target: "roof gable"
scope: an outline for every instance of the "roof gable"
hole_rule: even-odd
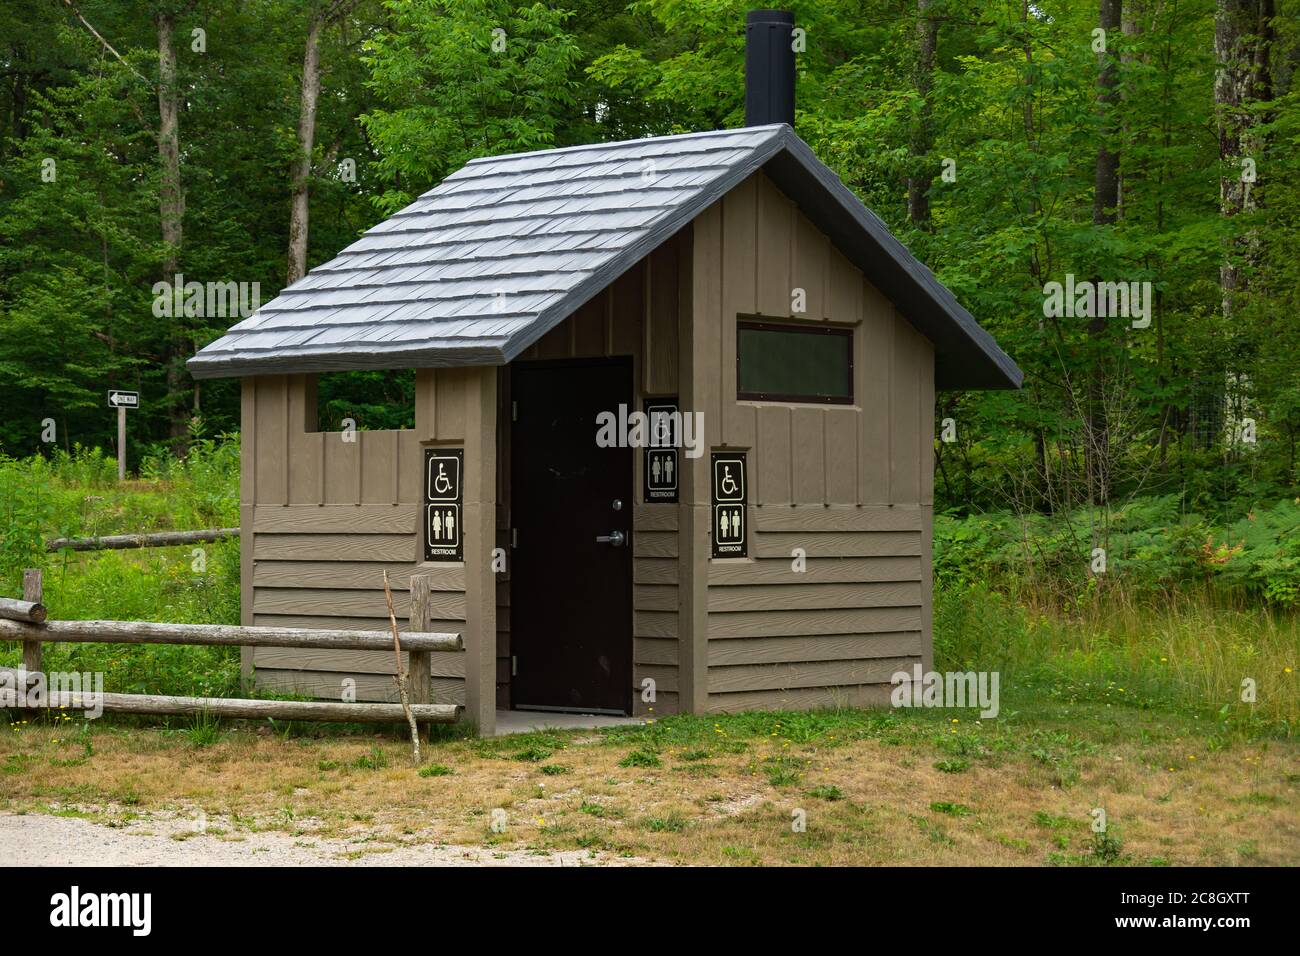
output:
[[[1019,386],[1022,373],[952,295],[784,124],[532,152],[474,160],[295,283],[188,361],[195,377],[381,368],[506,364],[739,183],[761,168],[936,347],[936,383],[939,388]]]

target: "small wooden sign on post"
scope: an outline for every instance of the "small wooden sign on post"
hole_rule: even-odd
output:
[[[117,443],[118,465],[118,480],[122,482],[125,478],[126,466],[126,454],[125,450],[126,434],[126,409],[131,408],[139,408],[140,402],[140,396],[138,392],[113,389],[107,392],[108,407],[117,409]]]

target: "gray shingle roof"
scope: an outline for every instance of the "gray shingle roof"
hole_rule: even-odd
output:
[[[938,348],[939,387],[1019,387],[1021,372],[948,292],[812,153],[787,125],[774,125],[540,151],[475,160],[302,278],[188,361],[194,377],[356,369],[504,364],[512,359],[741,181],[762,167]]]

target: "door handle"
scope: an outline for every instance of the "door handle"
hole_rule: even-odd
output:
[[[619,547],[623,546],[626,540],[625,534],[621,531],[616,530],[607,535],[598,535],[595,540],[599,543],[608,543],[615,547]]]

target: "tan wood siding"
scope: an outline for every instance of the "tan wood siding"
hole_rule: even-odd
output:
[[[244,381],[242,404],[244,455],[241,471],[241,619],[248,624],[386,630],[389,626],[382,579],[387,572],[401,631],[408,630],[409,578],[417,570],[432,574],[431,628],[465,633],[467,613],[465,565],[421,563],[418,528],[422,443],[464,443],[467,371],[419,371],[416,378],[416,428],[397,431],[358,431],[346,442],[341,433],[316,432],[315,377],[307,375],[257,377]],[[380,652],[338,652],[333,655],[302,649],[262,648],[244,652],[245,666],[255,666],[258,687],[291,690],[337,700],[343,676],[356,676],[357,700],[392,700],[392,655]],[[434,702],[464,702],[465,653],[434,655]]]
[[[399,698],[394,680],[390,675],[361,673],[349,674],[338,672],[307,670],[297,668],[285,670],[270,668],[258,669],[258,686],[267,690],[296,694],[324,700],[342,700],[346,681],[351,681],[357,701],[396,702]],[[465,705],[465,682],[462,678],[432,677],[431,682],[433,702]]]
[[[930,505],[929,433],[933,407],[933,349],[764,175],[759,171],[695,220],[695,322],[701,326],[694,340],[696,409],[705,412],[710,445],[751,449],[751,502],[755,504]],[[852,406],[736,401],[736,317],[751,316],[782,322],[837,325],[854,328],[854,402]],[[805,311],[792,312],[795,289],[804,290]]]
[[[805,710],[859,707],[884,707],[889,705],[889,685],[869,684],[771,690],[764,690],[708,694],[707,710],[717,713],[733,713],[764,710]]]
[[[705,411],[709,447],[748,450],[751,534],[747,559],[708,560],[708,534],[681,543],[678,588],[688,571],[705,575],[707,588],[691,592],[691,626],[705,639],[688,660],[695,674],[682,674],[700,710],[799,707],[884,701],[880,691],[894,671],[930,657],[930,533],[932,499],[933,348],[760,171],[695,220],[694,293],[690,389],[696,410]],[[848,405],[738,401],[736,397],[736,324],[738,317],[853,328],[854,402]],[[699,467],[690,474],[692,519],[707,521],[708,470]],[[635,546],[646,559],[668,558],[666,542],[644,533]],[[662,600],[653,589],[665,571],[656,564],[637,579],[648,600]],[[659,622],[650,617],[639,626],[641,634]],[[794,311],[800,289],[805,308]]]

